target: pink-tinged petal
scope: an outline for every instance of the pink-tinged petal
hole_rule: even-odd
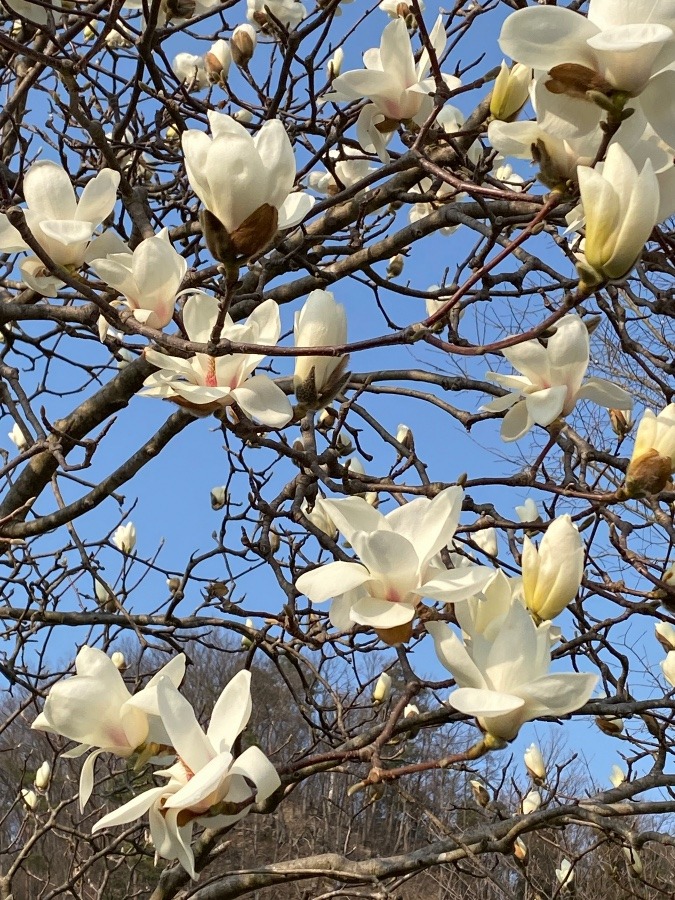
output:
[[[244,730],[249,720],[252,708],[251,697],[251,673],[246,670],[242,670],[233,677],[223,690],[213,709],[209,726],[207,730],[207,737],[217,752],[229,751],[240,733]]]
[[[532,68],[547,71],[558,65],[575,63],[594,68],[594,56],[586,42],[600,30],[580,14],[564,8],[546,6],[523,9],[509,15],[504,23],[499,39],[499,45],[503,53],[515,60]]]
[[[142,793],[132,799],[122,806],[100,819],[92,828],[92,834],[107,828],[127,824],[143,816],[160,798],[165,791],[166,787],[156,787]]]
[[[75,220],[91,222],[95,227],[103,222],[112,211],[115,205],[117,191],[120,180],[120,173],[111,169],[105,168],[86,184],[81,196],[75,214]]]
[[[434,641],[435,651],[440,662],[454,677],[459,687],[467,687],[480,689],[485,688],[485,681],[480,671],[469,655],[463,643],[446,623],[435,621],[425,623],[426,631],[431,635]]]
[[[537,391],[525,398],[529,418],[535,423],[545,427],[549,425],[559,417],[563,411],[568,389],[564,386],[556,386]]]
[[[577,400],[589,400],[605,408],[625,409],[630,410],[633,406],[633,399],[629,394],[617,385],[604,379],[593,377],[586,379],[577,394]]]
[[[74,219],[76,215],[77,203],[74,190],[70,178],[64,169],[55,162],[45,160],[34,163],[29,169],[24,178],[24,196],[31,213],[41,220]]]
[[[233,760],[232,755],[228,752],[223,752],[214,757],[202,768],[182,787],[164,801],[164,809],[192,809],[202,812],[209,807],[203,807],[204,801],[211,799],[211,804],[220,798],[210,796],[215,794],[227,775]]]
[[[362,498],[358,497],[351,497],[339,500],[326,500],[325,503],[328,509],[328,513],[339,531],[350,543],[353,536],[357,531],[368,532],[373,532],[381,529],[390,530],[385,517]]]
[[[90,754],[84,762],[81,770],[79,784],[79,808],[81,814],[92,794],[94,783],[94,768],[97,757],[104,751],[99,749]]]
[[[358,587],[362,585],[372,577],[366,567],[357,563],[338,561],[317,568],[300,576],[296,582],[296,588],[314,603],[320,603]]]
[[[258,375],[246,380],[243,385],[231,391],[232,395],[240,407],[248,416],[274,428],[280,428],[289,423],[293,416],[293,411],[290,403],[284,392],[267,375]]]
[[[524,700],[517,696],[483,689],[469,688],[460,688],[450,695],[449,700],[450,705],[458,711],[467,715],[487,718],[504,716],[523,709],[525,704]]]
[[[273,206],[279,208],[293,188],[296,175],[296,162],[291,143],[285,128],[279,119],[272,119],[266,121],[254,137],[253,141],[265,168],[270,172],[274,172],[274,178],[267,202]]]
[[[445,602],[459,602],[467,599],[482,590],[494,575],[494,570],[487,567],[470,565],[454,569],[434,572],[434,577],[427,581],[418,588],[418,592],[421,596]]]
[[[307,216],[316,202],[316,198],[304,192],[296,191],[289,194],[280,207],[278,225],[279,229],[287,229],[296,226]]]
[[[533,426],[534,422],[529,414],[526,402],[523,399],[511,407],[504,418],[502,422],[500,433],[501,438],[506,442],[516,441],[525,435]]]
[[[157,688],[158,709],[164,725],[170,737],[175,752],[190,770],[195,773],[205,767],[215,754],[214,750],[198,723],[192,706],[178,691],[174,684],[168,678],[162,678],[159,682]]]
[[[521,687],[518,692],[525,700],[529,719],[544,715],[561,716],[577,710],[587,702],[593,692],[598,681],[598,676],[589,674],[564,673],[546,675]]]
[[[276,770],[266,756],[258,747],[252,746],[242,753],[236,760],[230,771],[231,775],[241,775],[254,783],[256,787],[256,802],[263,802],[280,787],[281,781]]]
[[[60,244],[64,246],[87,242],[91,239],[93,232],[93,226],[91,222],[80,222],[73,220],[43,220],[40,224],[43,234]]]
[[[408,603],[392,603],[381,599],[370,597],[365,597],[358,600],[352,605],[351,614],[352,621],[358,624],[380,629],[394,628],[412,621],[415,614],[415,606]]]

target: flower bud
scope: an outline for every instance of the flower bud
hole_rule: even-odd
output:
[[[116,29],[112,28],[106,35],[105,42],[109,49],[123,49],[132,46],[132,41],[125,35]]]
[[[626,774],[621,768],[621,767],[615,764],[612,767],[610,771],[609,778],[610,783],[616,788],[626,781]]]
[[[232,117],[237,121],[243,124],[250,124],[253,120],[253,113],[246,109],[241,109],[234,113]]]
[[[472,780],[469,782],[475,800],[478,805],[484,808],[490,803],[490,795],[486,788],[480,780]]]
[[[665,488],[675,467],[675,404],[670,404],[656,416],[651,409],[645,410],[637,430],[632,457],[627,471],[625,487],[626,495],[632,498],[658,493]]]
[[[45,790],[49,783],[51,775],[51,766],[48,761],[44,761],[37,770],[34,780],[35,787],[39,790]]]
[[[96,600],[104,611],[109,612],[114,612],[117,608],[116,598],[115,594],[112,590],[99,576],[94,581],[94,589]]]
[[[124,672],[126,670],[127,666],[126,660],[124,654],[120,651],[116,651],[111,654],[111,660],[113,664],[120,672]]]
[[[243,68],[247,67],[254,53],[257,42],[256,30],[249,24],[243,24],[234,29],[230,44],[231,56],[237,66]]]
[[[402,254],[397,254],[390,259],[386,272],[386,278],[391,279],[397,277],[402,273],[404,266],[404,258]]]
[[[675,650],[672,650],[667,653],[665,660],[661,661],[660,665],[665,678],[672,687],[675,687]]]
[[[294,328],[295,345],[299,347],[337,347],[347,342],[347,320],[344,306],[336,302],[331,292],[318,289],[311,292],[301,310],[295,315]],[[347,356],[298,356],[295,361],[294,390],[300,409],[319,409],[331,402],[344,386],[346,377]]]
[[[269,541],[270,551],[273,555],[275,553],[279,550],[280,544],[280,537],[278,533],[274,530],[270,528],[269,535]]]
[[[540,807],[542,803],[542,798],[540,792],[537,790],[531,790],[523,799],[521,805],[522,813],[527,815],[537,811]]]
[[[655,627],[655,634],[657,639],[663,648],[667,653],[671,651],[675,650],[675,627],[668,623],[660,622]]]
[[[87,43],[95,39],[97,35],[97,31],[95,25],[91,24],[86,25],[83,31],[83,38]]]
[[[511,68],[502,60],[500,71],[495,81],[490,102],[490,112],[494,118],[504,121],[508,121],[516,116],[519,111],[528,100],[530,84],[532,80],[532,70],[526,66],[516,62]]]
[[[176,141],[180,140],[180,133],[177,127],[172,124],[167,127],[165,133],[165,140],[170,143]]]
[[[328,82],[339,76],[340,74],[344,58],[344,51],[342,48],[338,48],[335,52],[332,58],[328,61],[326,69]]]
[[[562,612],[577,593],[583,576],[585,548],[577,527],[573,524],[569,515],[564,515],[552,521],[537,549],[528,536],[524,537],[522,560],[523,594],[526,606],[541,621],[553,619]]]
[[[10,37],[15,40],[19,40],[22,36],[23,32],[23,22],[19,19],[13,21],[12,26],[10,32]]]
[[[172,63],[172,68],[177,78],[188,87],[198,90],[206,87],[209,83],[209,77],[207,71],[204,57],[193,54],[183,52],[176,55]]]
[[[227,489],[225,485],[211,488],[210,495],[211,508],[215,511],[222,509],[227,503],[229,498]]]
[[[380,704],[386,702],[391,694],[392,680],[388,673],[383,672],[379,677],[374,689],[372,697],[374,704]]]
[[[230,48],[226,40],[220,39],[214,43],[204,57],[205,68],[209,79],[213,83],[218,83],[223,84],[227,79],[232,60],[232,56]]]
[[[378,493],[375,491],[369,491],[363,495],[366,502],[373,507],[377,508],[379,501]]]
[[[514,842],[514,850],[513,848],[514,855],[520,862],[524,863],[527,861],[528,853],[527,847],[524,842],[520,837],[517,837]]]
[[[135,527],[131,521],[125,525],[120,525],[113,534],[113,542],[118,549],[124,553],[130,554],[133,550],[136,544],[137,535]]]
[[[546,779],[546,770],[544,761],[542,755],[538,746],[533,743],[526,750],[524,754],[524,760],[527,770],[535,784],[542,784]]]
[[[621,439],[625,438],[632,428],[633,424],[629,413],[627,415],[625,410],[610,408],[608,412],[611,426],[615,434]]]
[[[21,796],[24,803],[28,809],[32,810],[36,807],[38,800],[36,793],[32,789],[22,788],[21,791]]]
[[[496,557],[498,553],[497,533],[495,527],[488,527],[480,530],[472,534],[472,540],[483,552],[492,557]]]
[[[640,878],[643,874],[644,868],[641,858],[637,850],[630,846],[624,846],[622,849],[628,865],[629,873],[632,877]]]
[[[514,508],[519,520],[523,523],[531,523],[541,521],[541,517],[538,510],[537,503],[531,498],[527,498],[522,505],[518,505]]]
[[[12,426],[12,430],[8,434],[9,439],[14,443],[18,450],[22,451],[28,448],[28,442],[17,422]]]
[[[615,736],[623,732],[624,726],[623,718],[616,717],[609,715],[595,717],[595,723],[600,730],[605,734],[609,736]]]
[[[414,440],[412,430],[405,424],[399,424],[396,435],[396,441],[408,450],[412,449],[414,445]]]
[[[241,643],[242,649],[248,650],[252,645],[253,641],[251,639],[248,635],[243,635],[241,639]],[[255,630],[254,627],[253,620],[250,618],[246,618],[246,628],[252,631]]]

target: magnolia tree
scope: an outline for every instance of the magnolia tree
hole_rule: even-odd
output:
[[[568,4],[458,0],[452,4],[331,0],[2,0],[0,404],[5,432],[0,509],[4,775],[0,898],[234,897],[547,897],[598,892],[604,872],[615,880],[603,896],[671,896],[675,683],[675,431],[671,217],[675,209],[675,0],[574,0]],[[208,471],[221,472],[209,495],[201,486]]]

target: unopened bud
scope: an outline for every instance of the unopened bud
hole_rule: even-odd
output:
[[[180,133],[178,129],[175,125],[171,125],[166,128],[165,134],[165,140],[170,143],[180,140]]]
[[[666,486],[670,480],[672,468],[671,459],[660,455],[656,449],[652,448],[636,459],[632,459],[628,467],[625,484],[626,496],[632,499],[660,493]]]
[[[327,68],[327,77],[329,81],[331,81],[339,76],[340,74],[344,58],[344,52],[342,48],[338,48],[335,52],[332,58],[328,61]]]
[[[472,793],[475,800],[478,805],[484,808],[490,803],[490,795],[486,788],[480,780],[471,780],[469,783],[471,787]]]
[[[397,254],[390,259],[386,272],[387,279],[391,279],[397,277],[402,273],[404,266],[404,258],[402,254]]]
[[[363,497],[368,504],[375,508],[377,508],[379,501],[378,493],[374,491],[364,493]]]
[[[10,37],[15,40],[19,40],[23,33],[23,24],[21,20],[18,19],[13,21],[12,26],[10,32]]]
[[[546,770],[544,761],[539,747],[533,743],[527,749],[524,754],[524,760],[527,770],[535,784],[542,784],[546,779]]]
[[[233,32],[230,44],[232,58],[237,66],[243,68],[247,67],[254,53],[257,42],[256,30],[250,24],[244,24],[237,27]]]
[[[625,411],[620,409],[609,409],[608,412],[612,429],[619,438],[623,439],[630,432],[633,424],[629,416],[627,417]]]
[[[247,635],[243,635],[241,641],[242,650],[243,649],[247,650],[251,647],[253,642],[251,638]],[[253,620],[250,618],[246,618],[246,628],[252,631],[254,630]]]
[[[517,837],[514,842],[514,850],[513,848],[514,856],[521,862],[526,862],[528,856],[528,852],[527,847],[524,842],[520,837]]]
[[[94,581],[94,588],[96,599],[100,606],[107,612],[113,612],[117,607],[115,594],[107,584],[98,578]]]
[[[210,49],[205,55],[204,59],[206,71],[210,81],[213,83],[224,83],[227,79],[232,59],[230,47],[226,40],[220,39],[212,45]]]
[[[626,859],[631,877],[639,878],[643,875],[644,867],[640,856],[637,850],[630,846],[623,846],[623,852]]]
[[[105,41],[106,45],[111,49],[122,49],[132,46],[132,41],[127,36],[116,29],[112,29],[106,34]]]
[[[36,807],[38,800],[36,793],[32,789],[22,788],[21,792],[21,796],[24,803],[28,809],[32,810]]]
[[[626,781],[626,774],[621,768],[621,767],[615,764],[612,767],[610,771],[609,778],[610,783],[616,788],[617,788]]]
[[[88,42],[94,40],[97,36],[97,32],[96,28],[92,24],[88,24],[83,31],[83,39]]]
[[[124,654],[120,651],[114,651],[111,656],[111,660],[113,664],[120,672],[124,672],[126,670],[127,666],[126,660]]]
[[[595,723],[600,730],[605,734],[611,736],[615,736],[623,732],[624,727],[624,723],[622,718],[607,715],[603,716],[597,716],[595,719]]]
[[[171,593],[174,594],[180,589],[181,583],[181,579],[174,576],[167,579],[166,582],[168,588]]]
[[[269,535],[269,542],[270,550],[272,554],[276,553],[279,549],[280,545],[280,538],[277,532],[270,528]]]
[[[375,704],[380,704],[386,702],[391,694],[392,680],[388,673],[383,672],[379,677],[374,689],[372,697]]]
[[[233,114],[233,118],[237,121],[243,124],[250,124],[253,119],[253,113],[246,109],[242,109],[237,111]]]
[[[667,653],[671,651],[675,650],[675,627],[668,623],[660,622],[655,627],[655,636],[663,648]],[[673,588],[675,584],[670,583]]]
[[[49,783],[51,775],[51,767],[49,761],[44,761],[38,769],[36,773],[34,781],[35,787],[39,790],[45,790]]]
[[[346,455],[352,452],[354,448],[350,437],[340,430],[336,437],[336,444],[338,451],[341,455]]]
[[[531,790],[523,799],[521,805],[522,813],[526,815],[536,812],[540,807],[542,803],[542,798],[540,792],[536,790]]]
[[[396,435],[396,441],[407,449],[409,450],[413,448],[414,442],[412,431],[406,424],[399,424]]]
[[[408,704],[404,709],[403,714],[403,718],[410,718],[415,716],[419,716],[419,708],[414,704]]]
[[[210,494],[210,500],[212,509],[217,511],[223,508],[229,500],[228,493],[226,486],[219,486],[211,489]]]

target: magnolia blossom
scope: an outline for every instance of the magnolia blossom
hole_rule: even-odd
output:
[[[39,790],[45,790],[49,783],[51,776],[51,766],[48,761],[44,761],[37,770],[34,780],[35,787]]]
[[[21,796],[22,800],[26,806],[29,810],[33,810],[37,806],[38,800],[37,794],[31,789],[25,788],[21,788]]]
[[[39,2],[32,2],[32,0],[4,0],[4,4],[14,15],[38,25],[46,25],[52,15],[58,24],[62,14],[58,11],[64,6],[62,0],[54,0],[48,5],[57,9],[47,8]]]
[[[661,622],[655,626],[655,634],[657,639],[663,648],[668,652],[675,650],[675,627],[669,623]]]
[[[409,212],[409,222],[414,223],[421,220],[443,206],[451,199],[455,201],[465,198],[465,194],[457,191],[452,185],[442,182],[434,192],[432,188],[434,183],[431,178],[422,178],[418,185],[413,185],[410,189],[411,194],[432,194],[433,199],[421,201],[411,205]],[[450,225],[437,229],[442,236],[448,236],[454,233],[461,226],[457,225]]]
[[[329,619],[338,629],[347,630],[355,623],[386,631],[404,626],[408,627],[423,596],[446,603],[464,600],[483,588],[493,573],[491,569],[472,565],[459,569],[448,570],[432,564],[442,548],[450,544],[459,520],[463,496],[461,488],[451,487],[442,491],[433,499],[419,498],[402,505],[385,516],[359,497],[324,501],[333,522],[354,549],[359,561],[348,562],[338,561],[321,566],[303,574],[297,581],[297,588],[316,604],[333,598]]]
[[[247,19],[254,27],[265,30],[269,23],[268,12],[286,28],[290,30],[297,27],[307,15],[307,10],[299,0],[247,0]]]
[[[521,803],[521,809],[523,814],[527,815],[537,811],[541,807],[542,801],[542,796],[538,790],[531,790],[523,799]]]
[[[538,550],[528,536],[524,537],[522,560],[523,591],[525,604],[531,612],[541,620],[551,620],[561,613],[576,595],[583,577],[585,549],[583,540],[568,514],[555,519],[548,527]]]
[[[113,664],[118,670],[122,672],[126,670],[127,666],[126,660],[124,654],[120,651],[116,651],[111,654],[111,660]]]
[[[250,24],[242,24],[233,30],[230,44],[230,48],[233,60],[237,66],[244,67],[248,66],[257,45],[257,37],[255,29]]]
[[[404,19],[398,18],[384,28],[379,49],[370,49],[363,55],[365,70],[354,70],[344,73],[333,81],[334,92],[325,99],[344,100],[358,100],[367,97],[371,102],[362,109],[357,124],[358,143],[368,152],[375,151],[383,162],[388,162],[389,156],[386,150],[387,141],[400,122],[412,121],[420,125],[427,119],[433,107],[434,80],[427,77],[430,63],[428,52],[424,49],[416,66],[410,38]],[[439,58],[447,42],[442,17],[439,17],[430,34],[430,41]],[[462,83],[453,76],[445,75],[444,80],[452,91]]]
[[[22,184],[27,205],[24,211],[26,224],[35,239],[54,263],[73,272],[86,261],[113,251],[110,247],[112,242],[100,237],[93,241],[94,231],[113,210],[120,174],[106,167],[87,183],[78,202],[69,176],[63,168],[55,162],[45,160],[34,163],[27,171]],[[48,272],[41,260],[30,254],[20,264],[21,275],[31,289],[52,298],[64,283]],[[30,250],[17,230],[11,224],[3,212],[0,216],[0,251],[6,253]]]
[[[546,769],[542,754],[538,746],[533,743],[526,750],[524,754],[524,761],[528,772],[532,778],[536,783],[541,783],[545,781],[546,777]]]
[[[229,500],[229,493],[226,485],[213,487],[210,492],[210,502],[213,510],[217,511],[223,508]]]
[[[675,687],[675,650],[672,650],[667,653],[666,657],[660,664],[664,677],[672,687]]]
[[[532,71],[530,67],[517,63],[510,67],[503,60],[493,87],[490,103],[490,112],[495,119],[507,121],[516,115],[528,100],[530,84],[532,79]]]
[[[578,709],[588,700],[597,681],[597,676],[577,673],[549,674],[551,655],[548,623],[537,626],[521,603],[515,600],[497,625],[482,633],[466,619],[460,624],[465,632],[465,644],[460,641],[448,625],[438,621],[426,623],[426,629],[432,635],[439,660],[455,679],[459,688],[450,695],[449,702],[459,712],[476,717],[481,728],[492,736],[509,741],[515,738],[523,723],[546,715],[561,716]]]
[[[372,697],[375,704],[380,704],[387,701],[391,693],[392,685],[392,678],[387,672],[382,672],[379,677],[374,689]]]
[[[501,438],[506,441],[515,441],[523,436],[536,424],[545,427],[552,424],[558,417],[568,415],[579,400],[590,400],[606,408],[632,409],[632,399],[625,391],[609,381],[594,376],[583,380],[589,364],[590,344],[588,332],[582,319],[576,315],[567,315],[557,323],[555,332],[548,340],[546,348],[537,340],[530,340],[503,350],[503,355],[522,375],[503,375],[488,371],[486,378],[512,391],[484,405],[481,409],[492,412],[507,412],[501,427]]]
[[[194,823],[216,828],[232,824],[246,815],[254,802],[264,802],[281,784],[275,769],[259,748],[252,746],[235,759],[232,749],[237,738],[247,725],[251,713],[250,672],[241,670],[226,686],[215,705],[206,734],[199,725],[193,709],[168,678],[160,679],[157,689],[157,705],[171,744],[179,759],[172,767],[155,774],[168,779],[167,784],[149,789],[98,821],[91,831],[95,833],[105,828],[129,823],[148,812],[152,841],[159,856],[170,860],[177,859],[193,879],[197,877],[190,845]]]
[[[651,409],[646,409],[638,425],[633,452],[626,476],[626,493],[631,497],[658,493],[665,488],[675,468],[675,404],[671,403],[656,416]]]
[[[76,675],[58,682],[51,688],[43,710],[31,725],[33,729],[60,735],[78,743],[77,747],[63,755],[76,758],[91,749],[98,748],[89,755],[82,768],[80,780],[80,808],[84,809],[93,789],[94,763],[100,753],[107,752],[126,758],[147,744],[167,745],[170,741],[159,717],[157,702],[157,687],[161,679],[179,685],[185,673],[185,656],[180,654],[164,666],[141,691],[132,696],[128,690],[119,671],[110,658],[100,650],[86,646],[78,652],[75,664]]]
[[[206,71],[210,81],[218,83],[224,83],[227,79],[232,61],[232,55],[230,47],[227,41],[220,39],[213,43],[205,55],[204,60]]]
[[[621,767],[615,764],[610,770],[609,779],[612,785],[616,788],[626,781],[626,773],[621,768]]]
[[[578,266],[582,280],[592,286],[608,279],[619,279],[625,277],[636,262],[658,219],[660,198],[658,182],[651,161],[647,159],[639,173],[623,147],[617,142],[608,148],[604,164],[594,169],[583,165],[577,169],[582,204],[585,217],[585,240]]]
[[[133,252],[111,254],[105,258],[91,259],[90,266],[102,280],[123,295],[136,320],[153,328],[162,329],[172,321],[176,295],[187,270],[187,261],[171,245],[167,229],[162,229],[157,236],[142,240]]]
[[[490,795],[484,784],[478,780],[470,780],[469,782],[474,798],[479,805],[484,808],[487,807],[490,802]]]
[[[567,888],[571,889],[574,879],[574,871],[571,863],[568,859],[564,858],[561,863],[559,868],[555,868],[555,874],[561,888]]]
[[[206,69],[205,57],[185,52],[181,52],[174,57],[172,64],[172,68],[175,75],[184,83],[189,87],[193,87],[198,90],[207,87],[210,82],[209,76]]]
[[[11,442],[16,446],[19,451],[22,451],[28,448],[29,444],[19,424],[15,422],[10,432],[8,432],[8,436]]]
[[[522,505],[515,506],[515,511],[520,522],[525,523],[532,523],[541,519],[536,502],[533,498],[527,498]]]
[[[120,551],[128,554],[132,552],[135,547],[137,536],[136,529],[133,523],[130,522],[125,525],[118,526],[113,536],[113,542]]]
[[[339,150],[330,150],[328,156],[331,161],[331,171],[316,170],[310,173],[308,181],[311,188],[319,193],[331,196],[337,195],[344,189],[353,186],[376,170],[371,164],[369,159],[365,158],[362,152],[349,147],[344,147]]]
[[[344,58],[344,51],[341,46],[335,52],[326,65],[326,75],[328,80],[331,81],[340,75]]]
[[[199,352],[189,359],[168,356],[152,349],[145,349],[145,358],[159,369],[146,379],[144,395],[170,399],[198,413],[209,413],[236,403],[245,414],[273,427],[283,427],[292,417],[292,408],[283,391],[266,375],[251,375],[265,355],[237,353],[215,358]],[[225,316],[221,337],[226,340],[265,345],[275,345],[279,339],[281,326],[278,305],[271,299],[260,304],[244,323],[234,323],[229,315]],[[205,344],[209,341],[219,310],[218,299],[197,292],[188,298],[183,309],[183,322],[190,341]]]
[[[311,292],[301,310],[294,315],[294,344],[299,347],[326,347],[342,345],[347,342],[347,319],[344,306],[336,302],[331,292],[318,289]],[[348,356],[298,356],[295,361],[294,390],[299,404],[312,409],[322,408],[332,400],[344,383],[344,372],[348,360]]]
[[[400,0],[382,0],[377,7],[382,11],[387,13],[393,19],[400,18],[407,19],[411,14],[411,8],[409,4]],[[425,4],[423,0],[419,0],[419,6],[420,12],[424,12],[425,8]]]
[[[292,146],[282,123],[276,119],[265,122],[253,138],[241,124],[229,116],[209,110],[208,116],[214,138],[196,130],[188,130],[181,136],[188,178],[194,191],[216,222],[204,228],[210,249],[223,261],[232,254],[250,256],[266,247],[278,229],[289,228],[299,223],[309,212],[315,200],[306,193],[292,192],[296,175],[296,166]],[[225,234],[218,233],[218,222]]]

